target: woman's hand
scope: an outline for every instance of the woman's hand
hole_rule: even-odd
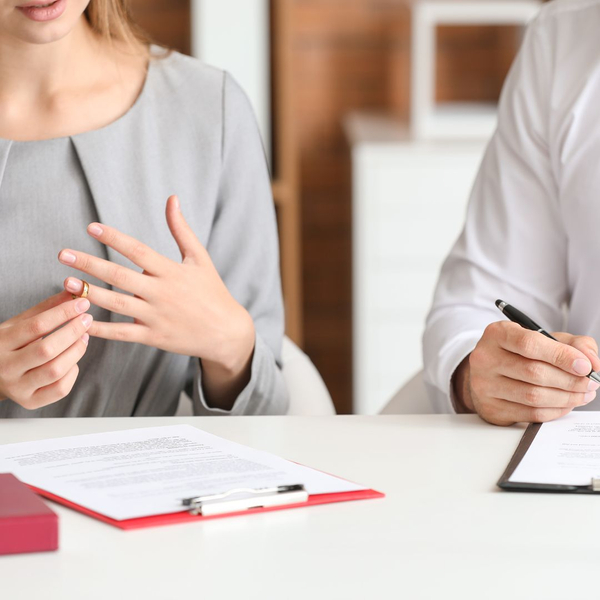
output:
[[[58,257],[62,262],[130,294],[125,294],[90,285],[88,296],[91,302],[111,312],[133,318],[133,323],[109,323],[95,322],[90,329],[91,336],[112,340],[139,343],[166,351],[199,358],[203,361],[204,388],[212,403],[223,409],[229,406],[249,381],[251,360],[255,342],[254,324],[248,312],[231,295],[221,279],[208,254],[184,219],[176,195],[168,199],[166,213],[168,225],[182,255],[182,263],[177,263],[161,255],[135,239],[107,226],[95,223],[88,226],[88,233],[102,243],[117,251],[142,269],[143,274],[93,256],[72,250],[63,250]],[[81,294],[82,281],[69,277],[65,282],[65,287],[70,293]]]
[[[34,410],[56,402],[69,394],[77,378],[79,371],[77,364],[86,352],[89,336],[86,332],[92,322],[92,316],[86,313],[90,306],[89,301],[84,299],[71,300],[71,295],[63,292],[46,300],[25,312],[5,322],[0,324],[0,400],[10,399],[27,410]]]
[[[454,380],[455,391],[459,400],[468,411],[476,412],[488,422],[499,425],[511,425],[517,422],[547,422],[561,417],[571,412],[574,408],[586,405],[595,399],[599,385],[587,377],[592,370],[600,369],[597,344],[592,338],[562,333],[554,334],[558,342],[509,322],[498,322],[489,326],[475,349],[457,370]]]

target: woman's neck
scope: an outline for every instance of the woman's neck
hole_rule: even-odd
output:
[[[82,17],[72,31],[60,40],[46,44],[35,44],[12,38],[0,38],[0,113],[3,107],[10,106],[14,111],[18,106],[29,107],[38,105],[45,102],[50,102],[65,90],[80,87],[90,81],[90,75],[95,71],[94,64],[101,60],[106,60],[106,52],[102,50],[103,46],[92,31],[86,19]]]
[[[143,52],[136,53],[126,49],[119,43],[110,44],[95,34],[83,16],[73,30],[61,40],[46,44],[29,44],[19,41],[0,38],[0,138],[26,141],[68,136],[103,127],[126,113],[136,100],[143,86],[146,74],[147,58]]]

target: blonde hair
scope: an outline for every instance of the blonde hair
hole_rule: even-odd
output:
[[[109,42],[119,41],[138,51],[148,52],[149,46],[152,40],[148,34],[136,24],[131,14],[129,0],[91,0],[85,11],[85,15],[93,30]]]

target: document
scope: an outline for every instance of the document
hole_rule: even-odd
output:
[[[573,412],[562,419],[542,425],[526,454],[509,479],[513,483],[551,484],[556,485],[589,486],[592,479],[600,477],[600,412]]]
[[[244,446],[210,434],[188,425],[165,426],[4,445],[0,447],[0,472],[12,473],[23,482],[113,519],[120,520],[187,511],[181,504],[182,499],[220,493],[239,488],[263,488],[284,485],[304,484],[309,495],[359,491],[366,488],[286,460],[271,454]]]

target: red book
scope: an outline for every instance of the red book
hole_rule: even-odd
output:
[[[28,487],[11,474],[0,474],[0,555],[47,551],[53,551],[58,549],[58,516]]]

